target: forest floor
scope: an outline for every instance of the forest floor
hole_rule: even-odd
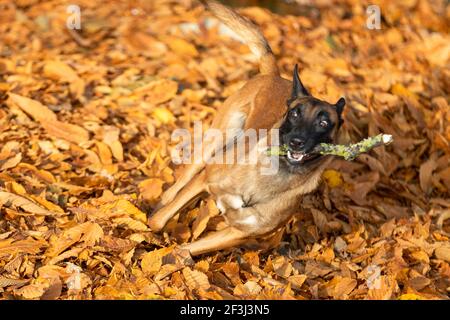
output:
[[[178,169],[170,161],[171,133],[176,128],[192,128],[194,121],[202,121],[206,128],[223,101],[257,73],[257,62],[246,46],[209,24],[214,18],[193,0],[111,1],[76,0],[81,8],[81,31],[66,28],[67,8],[73,1],[19,0],[0,4],[0,297],[6,299],[336,299],[448,299],[450,288],[450,110],[449,106],[450,68],[449,6],[446,1],[373,1],[381,6],[381,31],[366,28],[366,6],[350,0],[310,7],[309,16],[280,16],[255,6],[238,10],[259,25],[273,49],[283,76],[289,79],[295,62],[299,64],[302,80],[314,96],[333,102],[343,95],[347,101],[340,141],[350,143],[380,132],[394,135],[394,144],[374,150],[352,162],[337,160],[325,172],[319,189],[304,198],[290,222],[265,241],[272,249],[238,248],[184,260],[172,253],[176,245],[204,236],[208,232],[224,226],[213,201],[206,199],[172,219],[162,234],[153,233],[146,224],[147,214],[152,212],[162,192],[176,180]]]

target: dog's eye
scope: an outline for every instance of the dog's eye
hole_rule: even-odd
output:
[[[299,110],[293,109],[289,112],[289,117],[294,120],[296,120],[300,115],[298,111]]]
[[[324,120],[323,120],[319,122],[319,126],[323,128],[327,128],[329,124],[328,121]]]

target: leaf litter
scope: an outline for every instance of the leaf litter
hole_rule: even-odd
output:
[[[444,1],[378,1],[384,18],[381,31],[365,29],[365,7],[350,1],[316,3],[321,15],[281,16],[257,7],[240,8],[240,12],[256,22],[269,40],[285,78],[289,78],[293,64],[300,63],[301,75],[313,94],[331,102],[344,95],[349,99],[339,142],[346,144],[383,132],[394,136],[393,145],[381,147],[351,162],[336,159],[325,173],[320,189],[303,198],[291,221],[265,239],[250,242],[244,247],[193,258],[176,245],[191,241],[225,225],[212,200],[206,199],[178,214],[161,234],[153,234],[146,224],[146,214],[153,211],[163,191],[177,179],[178,168],[171,163],[171,132],[177,128],[193,129],[193,121],[202,121],[207,128],[222,102],[257,72],[257,62],[247,49],[193,1],[153,1],[115,2],[106,6],[99,2],[82,0],[82,30],[68,30],[65,26],[69,2],[6,1],[0,16],[0,261],[0,298],[5,299],[415,299],[448,299],[450,290],[450,125],[449,90],[450,76],[449,5]]]

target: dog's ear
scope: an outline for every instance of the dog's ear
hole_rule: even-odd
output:
[[[336,111],[338,115],[339,122],[338,126],[340,127],[343,123],[344,122],[342,118],[342,114],[344,107],[346,103],[345,99],[342,96],[335,104]]]
[[[336,103],[335,105],[336,109],[336,111],[339,117],[341,117],[344,107],[346,103],[345,99],[342,96]]]
[[[303,85],[300,79],[298,72],[298,68],[297,63],[294,68],[293,75],[293,84],[291,96],[291,101],[296,99],[297,98],[310,95],[306,88]]]

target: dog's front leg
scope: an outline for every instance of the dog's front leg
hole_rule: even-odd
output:
[[[207,190],[207,185],[205,181],[205,173],[206,172],[202,171],[182,189],[170,203],[158,210],[152,215],[148,218],[148,224],[152,231],[156,232],[160,231],[173,216],[181,209],[203,192]]]

